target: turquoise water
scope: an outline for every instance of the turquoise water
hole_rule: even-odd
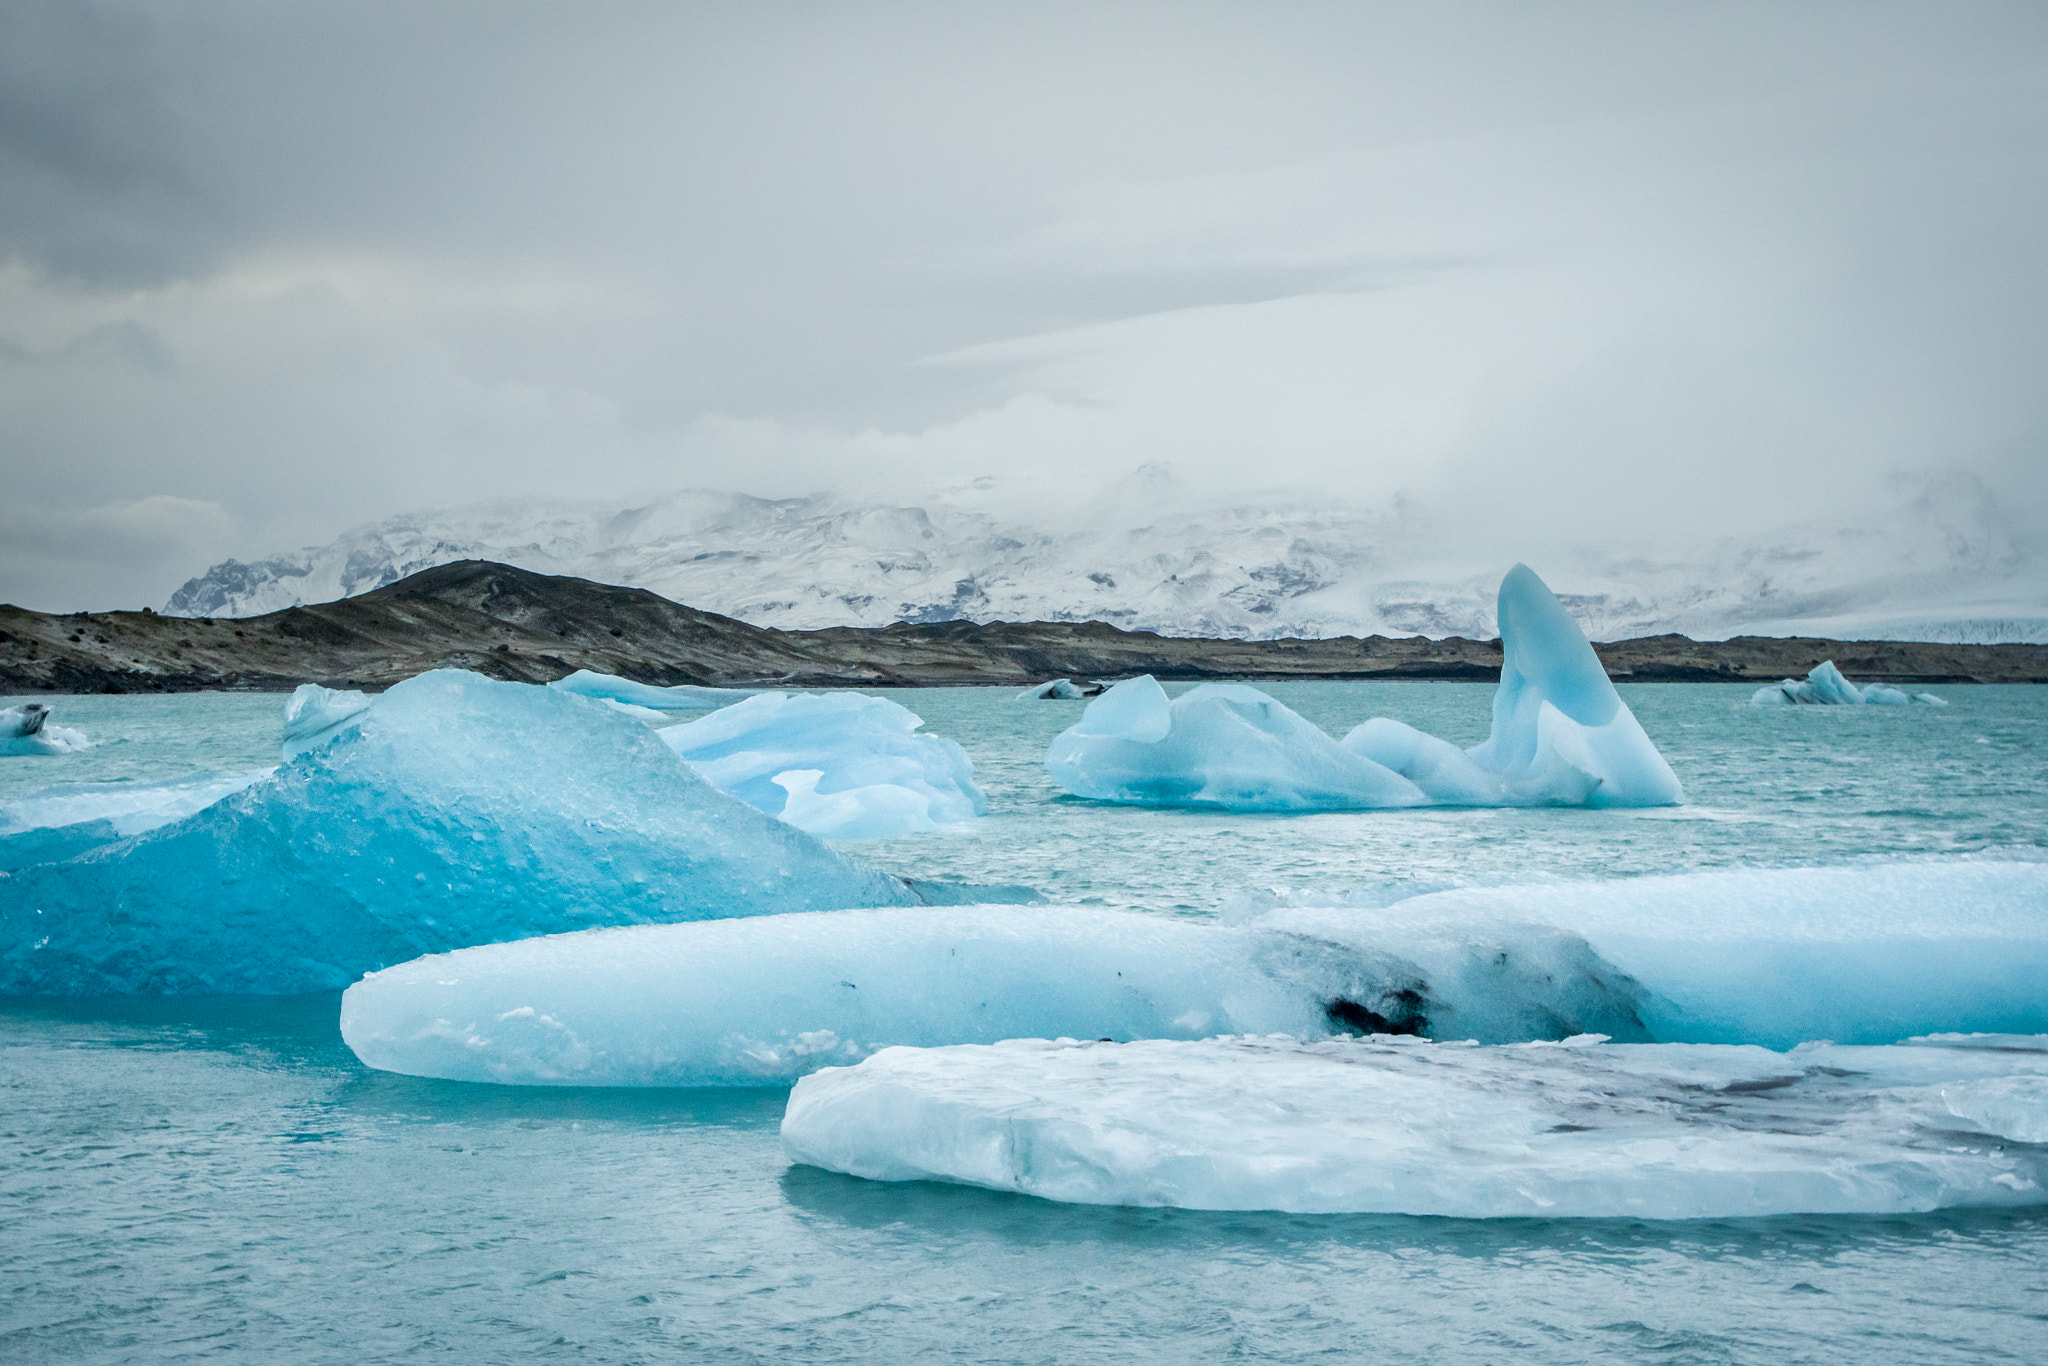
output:
[[[0,1003],[0,1360],[352,1362],[396,1360],[1150,1362],[1257,1360],[1599,1362],[2048,1361],[2048,1211],[1742,1221],[1470,1221],[1077,1208],[950,1187],[877,1185],[788,1165],[776,1141],[782,1093],[532,1091],[427,1081],[365,1071],[338,1041],[334,998]],[[1038,885],[1061,899],[1204,917],[1247,887],[1398,888],[1896,857],[2048,857],[2048,688],[1943,688],[1949,709],[1747,709],[1748,688],[1638,684],[1623,693],[1687,785],[1693,805],[1671,812],[1437,812],[1253,818],[1104,808],[1061,798],[1037,761],[1079,704],[1013,703],[1008,689],[893,693],[970,751],[993,809],[972,831],[850,847],[899,873]],[[146,779],[272,760],[280,697],[58,698],[58,719],[103,742],[80,756],[0,760],[0,801],[46,783]],[[1302,683],[1268,689],[1333,732],[1382,713],[1467,743],[1485,733],[1488,685]]]

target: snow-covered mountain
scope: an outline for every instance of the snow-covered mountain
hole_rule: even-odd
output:
[[[1975,641],[2048,640],[2048,580],[2040,559],[1995,531],[1972,499],[1917,499],[1883,528],[1798,527],[1663,557],[1605,551],[1450,550],[1424,517],[1291,497],[1172,509],[1133,497],[1050,520],[1000,514],[968,492],[911,506],[822,495],[776,500],[692,489],[640,506],[506,500],[399,516],[351,530],[332,543],[252,562],[224,561],[178,589],[164,610],[175,615],[244,616],[362,593],[434,565],[471,557],[653,590],[674,600],[760,624],[794,629],[952,620],[1095,620],[1182,636],[1493,635],[1492,595],[1502,571],[1517,559],[1533,559],[1594,639],[1617,639],[1675,631],[1705,639],[1747,633]]]

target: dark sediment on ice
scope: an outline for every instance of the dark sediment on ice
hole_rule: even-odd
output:
[[[468,561],[439,566],[361,596],[241,619],[168,618],[148,611],[51,615],[0,605],[0,693],[285,690],[304,682],[377,689],[433,667],[460,667],[502,679],[542,683],[581,668],[658,684],[841,686],[1023,685],[1055,677],[1112,678],[1148,673],[1167,679],[1408,679],[1493,681],[1501,667],[1499,641],[1380,637],[1249,641],[1175,638],[1098,623],[946,623],[800,631],[767,629],[674,603],[648,591],[538,574],[490,562]],[[1768,682],[1800,674],[1828,658],[1855,680],[1915,684],[2048,681],[2048,645],[1981,645],[1748,637],[1710,643],[1666,635],[1595,645],[1609,673],[1619,681]]]

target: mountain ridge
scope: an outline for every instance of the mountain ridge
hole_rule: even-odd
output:
[[[146,611],[54,615],[0,605],[0,688],[14,693],[289,689],[303,683],[377,689],[435,667],[460,667],[508,680],[542,683],[583,668],[657,684],[901,687],[1030,684],[1052,677],[1103,678],[1149,673],[1168,679],[1497,679],[1502,658],[1498,640],[1365,637],[1259,640],[1172,637],[1095,622],[941,622],[783,632],[676,603],[648,590],[548,575],[483,560],[434,567],[354,597],[247,618],[183,618]],[[1772,682],[1832,657],[1844,672],[1861,679],[1902,683],[2048,682],[2048,646],[1746,638],[1711,643],[1664,635],[1595,646],[1611,676],[1623,681]]]

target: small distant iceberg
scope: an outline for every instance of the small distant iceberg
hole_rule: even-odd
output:
[[[1640,807],[1683,803],[1682,785],[1618,694],[1582,632],[1534,572],[1519,564],[1503,579],[1497,605],[1505,657],[1488,741],[1467,751],[1388,718],[1369,720],[1338,742],[1278,701],[1248,685],[1204,684],[1171,701],[1150,675],[1117,684],[1091,703],[1080,722],[1053,740],[1045,763],[1057,783],[1074,796],[1128,804],[1277,812],[1376,809],[1430,805]]]
[[[1037,1039],[931,1049],[891,1048],[854,1066],[825,1069],[797,1082],[782,1122],[783,1147],[792,1161],[875,1180],[952,1182],[1083,1204],[1459,1217],[1739,1218],[1794,1214],[1880,1214],[2048,1203],[2048,1037],[1930,1038],[1892,1046],[1803,1045],[1786,1053],[1745,1046],[1612,1044],[1596,1034],[1550,1043],[1486,1046],[1387,1038],[1306,1042],[1277,1036],[1121,1043]]]
[[[1018,694],[1018,700],[1082,700],[1099,694],[1104,690],[1100,687],[1085,688],[1066,678],[1059,678],[1025,689]]]
[[[658,737],[717,789],[815,836],[851,839],[885,838],[924,833],[974,820],[988,810],[985,796],[974,782],[972,762],[956,741],[918,732],[923,719],[894,701],[848,692],[816,694],[763,693],[746,698],[710,716],[660,731]]]
[[[597,700],[607,700],[660,713],[683,711],[710,711],[731,705],[756,694],[754,690],[718,688],[690,685],[658,686],[641,683],[621,677],[584,670],[578,670],[563,678],[551,681],[547,686],[568,693]]]
[[[92,746],[89,738],[79,731],[49,724],[52,709],[47,704],[30,703],[0,710],[0,756],[54,755],[80,751]]]
[[[1865,705],[1898,706],[1913,704],[1947,706],[1945,699],[1927,693],[1911,694],[1881,683],[1872,683],[1859,688],[1844,677],[1830,659],[1814,667],[1805,679],[1786,679],[1758,690],[1751,699],[1752,706],[1817,705]]]

